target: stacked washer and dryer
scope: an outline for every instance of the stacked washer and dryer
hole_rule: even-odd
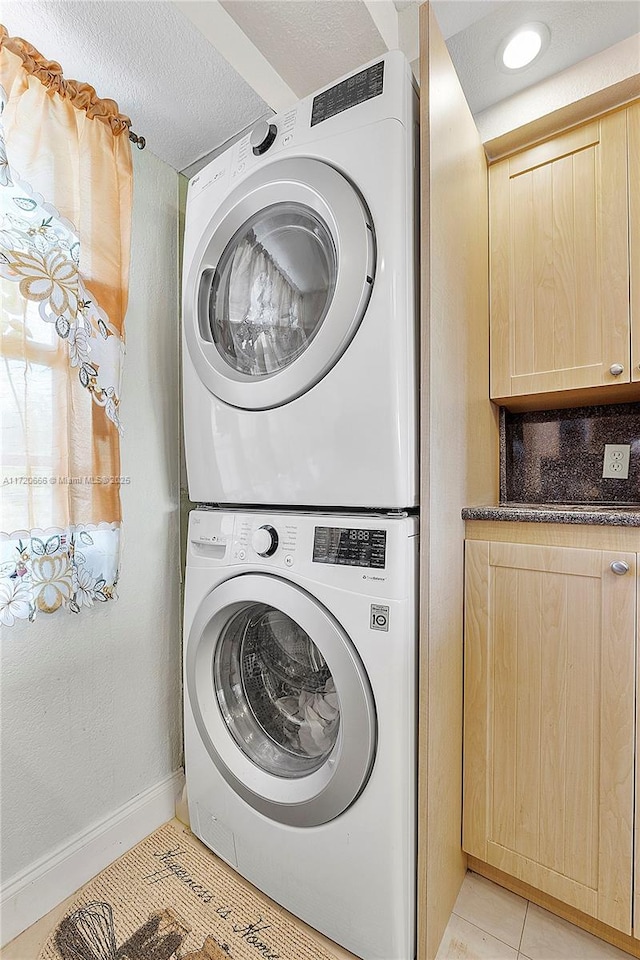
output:
[[[184,423],[189,495],[201,505],[190,515],[185,598],[185,758],[191,828],[214,852],[281,905],[365,960],[411,960],[415,953],[417,576],[418,534],[416,251],[417,94],[408,63],[394,51],[257,127],[201,171],[189,184],[184,249]]]

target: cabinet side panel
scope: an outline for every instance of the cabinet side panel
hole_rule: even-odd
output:
[[[488,200],[486,159],[475,124],[431,6],[424,3],[420,9],[421,53],[421,393],[420,402],[421,486],[420,737],[419,762],[418,957],[431,960],[436,954],[466,872],[466,859],[461,846],[462,798],[464,530],[461,511],[465,504],[495,502],[498,491],[498,437],[496,412],[489,401],[488,246]],[[457,468],[453,473],[445,467],[452,448],[459,452]]]

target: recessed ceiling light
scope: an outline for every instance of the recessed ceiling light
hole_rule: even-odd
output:
[[[509,73],[523,69],[533,63],[547,47],[550,37],[549,27],[542,23],[529,23],[519,28],[504,39],[500,45],[496,59],[501,70]]]

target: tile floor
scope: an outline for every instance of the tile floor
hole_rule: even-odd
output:
[[[541,908],[473,873],[468,873],[457,900],[437,956],[436,960],[623,960],[630,956]],[[49,933],[65,912],[65,907],[73,901],[71,897],[1,951],[2,960],[35,960]],[[335,954],[337,960],[358,960],[303,924],[306,929]],[[287,958],[287,960],[304,960],[304,958]]]
[[[469,872],[465,879],[437,955],[436,960],[530,960],[623,960],[630,955],[601,940],[476,874]]]

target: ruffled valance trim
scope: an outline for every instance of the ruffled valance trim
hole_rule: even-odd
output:
[[[36,78],[45,86],[69,100],[78,110],[84,110],[90,119],[96,119],[108,124],[115,136],[128,132],[131,126],[130,118],[119,113],[118,104],[113,100],[98,97],[94,88],[88,84],[64,78],[60,64],[54,61],[48,61],[30,44],[22,38],[9,36],[6,27],[0,23],[0,50],[4,47],[21,58],[26,71]]]

